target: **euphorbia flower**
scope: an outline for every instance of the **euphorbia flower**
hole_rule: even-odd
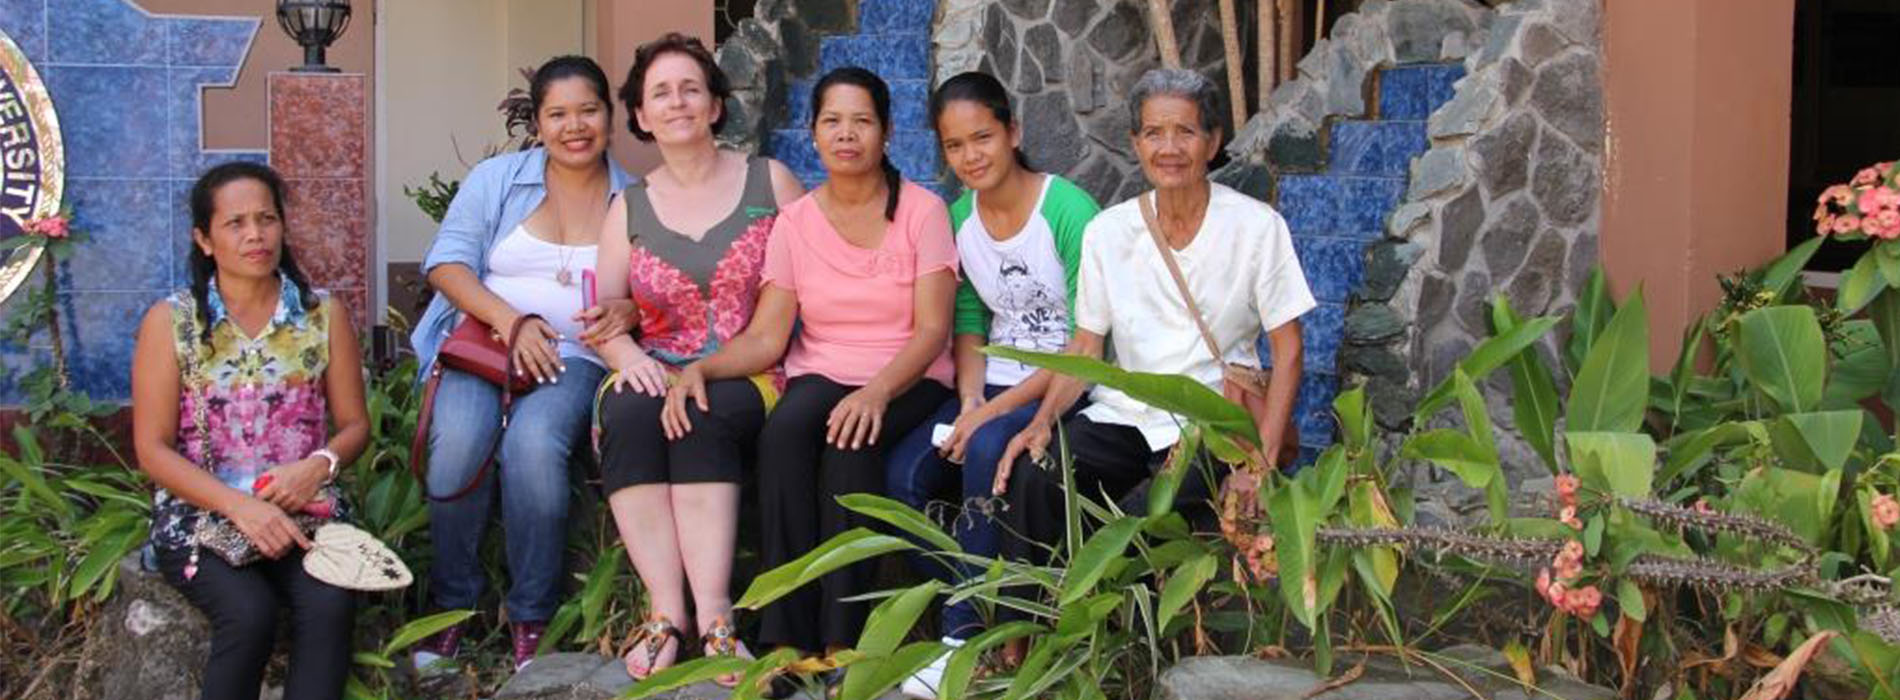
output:
[[[1871,516],[1877,526],[1883,529],[1892,529],[1896,523],[1900,523],[1900,501],[1896,501],[1895,497],[1890,494],[1876,493],[1871,502]]]
[[[1870,167],[1859,170],[1848,184],[1853,187],[1862,187],[1873,184],[1879,180],[1881,176],[1881,172],[1874,168]]]
[[[23,227],[27,233],[39,235],[49,239],[63,239],[69,235],[68,221],[62,216],[53,216],[28,220]]]
[[[1570,474],[1564,474],[1556,477],[1555,484],[1559,499],[1564,505],[1575,506],[1577,501],[1577,492],[1580,486],[1578,478]]]

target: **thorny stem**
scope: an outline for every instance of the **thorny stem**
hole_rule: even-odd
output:
[[[50,334],[55,374],[61,391],[69,388],[69,381],[65,359],[62,336],[59,328],[57,290],[57,276],[54,256],[48,255],[42,268],[45,278],[45,292],[47,296],[47,327]]]

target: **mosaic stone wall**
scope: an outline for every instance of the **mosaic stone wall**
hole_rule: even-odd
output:
[[[129,366],[136,325],[146,307],[186,281],[189,216],[183,202],[193,178],[206,167],[230,160],[267,161],[264,151],[206,151],[201,144],[201,88],[232,85],[261,22],[256,18],[155,16],[124,0],[0,0],[0,29],[18,43],[46,83],[60,121],[67,159],[66,203],[76,211],[75,227],[91,232],[91,240],[59,269],[64,293],[59,301],[72,375],[77,387],[103,399],[125,399],[129,394]],[[22,401],[13,378],[48,354],[45,347],[0,346],[0,406]]]

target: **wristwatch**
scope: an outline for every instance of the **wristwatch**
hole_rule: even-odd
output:
[[[334,482],[337,476],[341,463],[340,457],[333,451],[326,447],[314,451],[308,456],[313,457],[320,457],[328,461],[328,470],[324,483],[329,484]]]

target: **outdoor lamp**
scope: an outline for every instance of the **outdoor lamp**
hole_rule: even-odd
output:
[[[352,9],[348,0],[278,0],[277,17],[282,28],[291,38],[304,48],[305,56],[304,65],[290,69],[296,72],[338,72],[337,68],[325,65],[325,49],[343,34],[348,25]]]

